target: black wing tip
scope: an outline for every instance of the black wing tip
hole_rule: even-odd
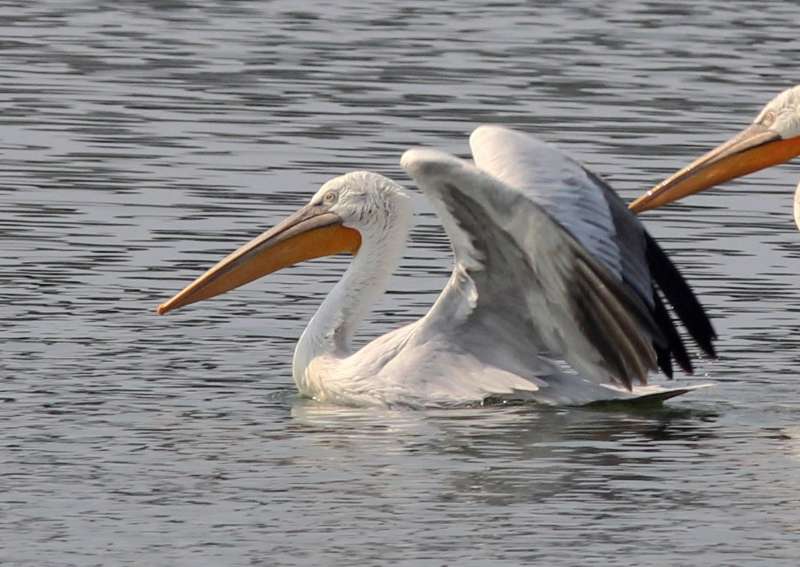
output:
[[[673,320],[669,314],[658,290],[653,285],[652,289],[653,301],[653,317],[666,339],[664,344],[656,346],[659,354],[663,353],[659,359],[659,366],[668,378],[673,379],[672,362],[673,357],[683,371],[688,374],[693,374],[693,365]]]
[[[669,348],[678,363],[687,374],[693,374],[692,364],[673,322],[659,296],[658,288],[692,338],[704,354],[711,359],[718,359],[713,343],[717,339],[717,335],[707,314],[689,285],[664,251],[646,230],[645,233],[647,262],[654,281],[654,315],[664,333],[668,336]]]
[[[671,351],[667,348],[655,346],[658,366],[668,379],[673,379],[673,372]]]

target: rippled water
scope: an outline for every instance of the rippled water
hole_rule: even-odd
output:
[[[737,132],[778,90],[797,82],[797,6],[787,2],[742,3],[572,2],[567,6],[517,2],[10,2],[0,3],[0,334],[0,563],[12,565],[605,565],[796,565],[800,549],[800,442],[798,282],[800,239],[791,222],[791,192],[800,171],[791,163],[647,216],[648,225],[690,276],[713,316],[720,337],[718,362],[699,361],[696,379],[718,385],[648,412],[519,407],[427,412],[360,410],[322,406],[296,398],[289,366],[294,341],[345,265],[341,258],[311,262],[221,298],[160,319],[152,309],[223,254],[297,208],[325,179],[355,168],[373,169],[411,185],[397,163],[405,147],[424,144],[464,154],[468,131],[483,121],[510,123],[561,145],[607,178],[630,199],[701,151]],[[449,247],[425,201],[416,195],[417,226],[390,290],[363,330],[365,338],[417,317],[427,309],[449,273]]]

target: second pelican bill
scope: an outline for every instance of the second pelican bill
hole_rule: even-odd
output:
[[[785,162],[800,154],[800,84],[782,92],[767,104],[747,128],[702,156],[651,189],[631,203],[630,209],[638,213],[657,208],[730,180]],[[795,201],[795,219],[800,229],[800,212]]]

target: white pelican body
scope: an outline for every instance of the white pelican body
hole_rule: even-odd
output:
[[[160,313],[219,294],[301,260],[339,252],[354,253],[354,260],[310,322],[299,341],[294,355],[293,376],[301,394],[322,401],[346,404],[432,406],[472,404],[492,400],[528,400],[551,404],[578,404],[617,399],[665,399],[692,389],[646,386],[648,372],[660,366],[670,375],[672,356],[689,373],[690,361],[655,286],[659,285],[703,350],[713,356],[713,329],[686,283],[634,216],[603,182],[550,146],[521,133],[494,126],[479,127],[470,138],[475,165],[445,153],[423,149],[408,150],[400,162],[436,208],[454,249],[455,265],[449,281],[429,312],[418,321],[379,337],[357,351],[351,345],[354,332],[375,299],[384,291],[389,276],[401,257],[411,220],[410,201],[399,184],[369,171],[349,173],[325,183],[305,208],[221,261],[158,309]]]
[[[738,134],[705,154],[651,189],[631,203],[630,208],[637,213],[657,208],[687,196],[707,189],[729,180],[737,178],[786,161],[800,154],[800,84],[782,92],[765,105],[752,123]],[[796,224],[800,230],[800,184],[798,186],[794,202],[794,216]]]

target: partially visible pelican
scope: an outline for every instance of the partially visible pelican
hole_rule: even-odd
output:
[[[630,209],[637,213],[656,208],[727,181],[786,161],[800,154],[800,84],[782,92],[764,107],[751,125],[724,143],[708,152],[647,192],[630,204]],[[794,213],[796,225],[800,228],[800,185],[795,196]]]
[[[604,182],[551,146],[524,134],[496,126],[481,126],[469,138],[475,164],[438,151],[418,148],[406,151],[400,163],[434,205],[452,245],[456,262],[448,283],[427,314],[415,322],[386,334],[355,351],[350,344],[359,323],[382,292],[403,252],[411,220],[410,200],[401,186],[386,177],[370,172],[352,172],[326,182],[301,210],[229,255],[157,309],[160,314],[222,293],[302,260],[339,253],[352,253],[355,258],[301,335],[293,360],[293,377],[301,394],[321,401],[359,405],[445,406],[514,399],[553,404],[581,404],[604,400],[629,399],[663,400],[699,386],[668,388],[646,385],[649,371],[660,367],[670,377],[672,357],[688,373],[692,364],[662,298],[666,298],[702,350],[713,358],[715,334],[705,312],[676,268],[620,199]]]

